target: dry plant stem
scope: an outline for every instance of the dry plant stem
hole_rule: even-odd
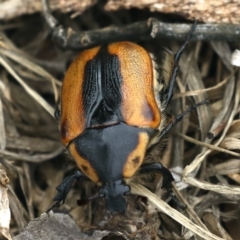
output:
[[[207,92],[218,89],[219,88],[225,85],[229,80],[237,71],[238,69],[236,68],[234,72],[229,76],[225,79],[216,85],[215,86],[203,89],[196,90],[192,91],[189,91],[182,93],[183,92],[179,93],[175,93],[173,99],[181,97],[192,96],[196,96],[202,93]]]
[[[124,27],[109,27],[101,29],[82,32],[76,32],[69,28],[65,29],[61,26],[59,26],[53,30],[53,39],[57,42],[60,47],[71,49],[82,49],[111,42],[118,41],[130,40],[149,39],[150,37],[154,38],[169,39],[182,40],[182,41],[186,39],[187,34],[191,28],[192,24],[174,24],[158,22],[158,26],[156,23],[157,20],[154,19],[154,29],[152,23],[153,19],[149,19],[148,21],[144,22],[138,22],[128,25]],[[232,25],[228,28],[226,25],[226,29],[231,29],[233,34],[225,32],[227,31],[222,31],[222,28],[217,24],[209,24],[210,26],[206,24],[201,25],[199,24],[196,28],[191,41],[207,40],[224,41],[239,41],[240,36],[236,35],[236,32],[240,32],[240,27],[237,25]],[[215,35],[209,30],[213,29],[217,30],[213,32],[217,35]],[[59,35],[61,39],[58,38]]]
[[[157,196],[142,186],[131,182],[130,184],[131,186],[131,193],[141,195],[147,197],[150,203],[154,205],[157,209],[166,214],[185,227],[196,234],[204,239],[208,239],[206,240],[213,239],[218,240],[222,240],[224,239],[218,237],[210,232],[197,225],[191,221],[179,212],[171,207],[165,202],[163,201]]]
[[[221,59],[221,61],[230,72],[234,71],[233,70],[233,66],[231,64],[232,51],[231,50],[228,43],[226,42],[214,41],[210,41],[210,43],[213,49]],[[217,73],[218,76],[221,73]],[[219,68],[220,72],[222,71]],[[219,81],[219,79],[216,80]]]
[[[45,19],[47,19],[47,22],[49,26],[51,29],[56,27],[58,23],[58,21],[51,15],[49,0],[42,0],[42,4],[43,12]]]
[[[50,153],[42,154],[31,155],[22,153],[21,152],[17,153],[11,152],[12,151],[2,150],[0,148],[0,157],[2,157],[18,161],[25,161],[29,162],[38,163],[51,159],[55,157],[61,153],[62,153],[64,148],[61,146],[54,151]]]
[[[207,170],[207,175],[210,177],[215,175],[216,173],[221,175],[234,174],[238,174],[240,171],[240,163],[239,158],[232,158],[234,159],[229,159],[226,161],[225,161],[222,163],[217,164],[213,166]]]
[[[181,133],[174,133],[177,135],[181,137],[185,140],[189,142],[193,143],[197,145],[209,148],[209,149],[221,152],[226,153],[233,156],[238,157],[240,157],[240,154],[229,150],[227,150],[223,148],[219,147],[215,145],[207,144],[209,143],[202,142],[198,140],[185,135]]]
[[[223,237],[224,237],[225,240],[232,240],[232,239],[226,231],[221,225],[219,222],[219,221],[215,215],[214,217],[214,213],[210,212],[205,212],[203,215],[203,220],[211,231],[212,232]]]
[[[195,171],[206,158],[212,151],[211,149],[210,149],[205,152],[200,153],[194,160],[190,165],[186,166],[184,170],[183,169],[183,174],[182,181],[188,184],[204,189],[217,192],[217,193],[226,194],[240,195],[240,188],[234,187],[229,187],[220,185],[216,185],[204,182],[201,182],[191,177],[189,177],[190,174]],[[217,146],[221,143],[233,121],[234,117],[237,112],[237,111],[239,104],[239,91],[236,91],[235,96],[234,102],[234,106],[231,114],[224,130],[223,131],[222,135],[219,139],[213,146]],[[240,84],[239,80],[238,82],[237,80],[236,89],[239,89],[240,85]]]
[[[0,47],[0,54],[4,55],[9,58],[21,65],[25,67],[39,76],[41,76],[45,79],[49,80],[52,84],[54,94],[55,98],[55,102],[58,102],[58,98],[59,98],[58,94],[58,90],[56,85],[61,86],[62,83],[58,80],[55,78],[41,67],[33,62],[25,58],[21,57],[21,53],[15,53],[14,51],[2,49]]]
[[[30,218],[30,219],[34,219],[34,213],[33,204],[32,193],[31,189],[33,188],[31,179],[30,174],[30,169],[29,164],[26,163],[28,162],[23,162],[22,166],[23,168],[24,174],[27,184],[27,188],[22,187],[24,194],[25,200],[27,204],[28,211]],[[20,178],[20,182],[21,180],[23,178]],[[24,181],[22,185],[23,187],[24,183]]]
[[[191,28],[192,24],[178,24],[164,23],[157,20],[158,19],[151,18],[146,21],[133,23],[123,27],[115,27],[115,26],[94,30],[82,32],[76,32],[70,28],[65,28],[58,23],[58,22],[51,14],[47,0],[42,0],[43,10],[44,16],[47,22],[48,26],[52,29],[53,39],[60,47],[70,49],[81,49],[116,41],[129,40],[136,40],[150,38],[168,38],[178,40],[185,40],[187,35]],[[199,24],[190,39],[195,41],[204,40],[238,41],[240,38],[240,26],[230,24],[226,25],[216,24]]]
[[[194,178],[190,177],[187,177],[187,182],[185,183],[188,183],[196,187],[206,190],[211,191],[222,194],[229,195],[239,195],[240,198],[240,187],[237,187],[225,186],[217,184],[213,184],[203,181],[199,181]]]
[[[50,115],[54,117],[54,111],[53,107],[48,104],[39,94],[28,86],[17,74],[6,59],[2,56],[0,56],[0,62],[6,69],[18,82],[32,98],[36,100]]]
[[[6,145],[6,135],[5,131],[4,116],[3,111],[2,96],[2,91],[0,88],[0,149],[3,150],[5,149]],[[1,78],[0,80],[1,82]]]
[[[185,72],[183,78],[187,77],[186,78],[186,85],[190,91],[191,90],[204,89],[204,85],[203,81],[201,77],[201,74],[198,68],[197,61],[198,60],[194,59],[193,60],[194,52],[184,55],[182,61],[180,64],[182,64],[182,68],[184,68],[183,72]],[[198,115],[202,117],[199,118],[199,124],[201,135],[201,140],[205,139],[207,135],[209,128],[211,124],[211,118],[212,118],[209,104],[206,104],[201,107],[196,109]],[[193,97],[195,103],[200,102],[206,99],[207,99],[206,93],[203,93]],[[186,61],[186,63],[183,62]]]
[[[182,202],[187,206],[186,210],[191,218],[195,221],[196,225],[197,224],[206,230],[208,230],[207,228],[201,220],[193,209],[188,203],[183,196],[180,191],[176,188],[175,184],[172,184],[172,186],[174,190],[174,192],[181,201]]]
[[[214,137],[219,135],[223,130],[226,126],[230,118],[231,114],[233,110],[233,100],[232,100],[234,95],[235,83],[236,82],[234,77],[232,77],[227,84],[225,90],[224,89],[223,101],[223,105],[221,109],[215,119],[208,133],[208,135],[210,138],[211,139],[206,139],[205,142],[211,142]]]
[[[26,226],[26,220],[25,222],[23,215],[24,217],[24,212],[25,210],[25,214],[26,216],[26,211],[21,204],[13,189],[11,185],[8,186],[10,194],[14,197],[9,198],[11,199],[10,200],[14,201],[14,208],[15,206],[18,210],[19,214],[17,219],[21,230]],[[13,215],[16,214],[17,211],[14,211]]]
[[[48,80],[52,82],[53,86],[57,85],[60,86],[61,86],[62,83],[51,75],[48,72],[38,65],[29,60],[25,58],[22,58],[19,53],[16,52],[11,50],[3,49],[0,48],[0,53],[11,59],[21,65],[27,68],[36,74],[43,77]],[[54,88],[56,88],[55,86]]]
[[[5,239],[12,240],[12,238],[9,231],[11,217],[9,205],[9,201],[8,188],[10,181],[4,168],[3,169],[1,163],[0,166],[0,237],[1,239]]]
[[[23,66],[30,70],[39,76],[41,76],[46,79],[50,81],[51,81],[55,98],[55,102],[58,102],[58,93],[57,86],[55,85],[61,86],[61,82],[60,81],[56,79],[41,67],[39,65],[35,64],[33,60],[31,62],[31,58],[27,55],[26,57],[26,53],[16,47],[12,41],[6,36],[4,32],[1,32],[0,34],[4,43],[4,47],[0,48],[0,53],[4,55]]]
[[[207,40],[207,41],[211,40],[218,41],[239,41],[240,37],[240,27],[239,25],[229,24],[198,24],[191,38],[192,41],[200,41]],[[156,19],[152,18],[150,18],[151,24],[153,29],[151,35],[157,38],[169,38],[177,40],[182,40],[186,39],[186,36],[190,29],[192,24],[177,24],[165,23],[161,22]]]

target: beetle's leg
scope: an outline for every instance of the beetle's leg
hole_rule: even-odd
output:
[[[169,85],[166,91],[167,92],[166,101],[166,106],[168,106],[168,105],[171,100],[173,96],[173,93],[175,84],[178,71],[180,67],[179,65],[179,61],[183,52],[185,48],[192,36],[197,24],[197,22],[196,20],[192,26],[191,30],[189,32],[186,40],[182,46],[177,52],[174,57],[174,67],[172,75],[170,81]]]
[[[78,180],[89,180],[82,172],[78,171],[72,175],[66,177],[58,187],[56,188],[58,192],[56,196],[54,197],[53,201],[56,201],[56,203],[50,208],[46,211],[48,212],[58,205],[62,202],[64,203],[68,193],[71,187],[71,186],[75,179]]]
[[[179,122],[181,121],[184,115],[190,112],[198,107],[202,105],[210,103],[206,100],[204,100],[200,102],[191,106],[187,109],[177,116],[175,118],[167,127],[165,127],[161,133],[160,138],[162,138],[164,136],[169,133],[169,132],[172,128],[174,126]]]
[[[163,177],[162,188],[165,188],[168,192],[168,193],[172,198],[177,205],[182,209],[184,209],[187,207],[183,205],[175,195],[172,190],[172,184],[171,184],[174,180],[174,179],[170,171],[160,163],[150,163],[148,164],[143,164],[140,168],[138,172],[140,174],[161,173]]]
[[[64,204],[67,195],[71,187],[71,186],[75,179],[78,180],[88,180],[88,179],[82,172],[78,171],[72,175],[66,177],[58,187],[56,188],[58,192],[56,196],[54,197],[53,201],[57,201],[59,202],[63,201]]]
[[[139,168],[138,173],[139,174],[159,173],[161,173],[163,175],[163,179],[162,188],[167,188],[165,189],[172,188],[171,183],[172,181],[173,183],[174,179],[170,171],[160,163],[150,163],[148,164],[144,164]]]

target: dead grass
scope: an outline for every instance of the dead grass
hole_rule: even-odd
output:
[[[172,132],[162,153],[162,162],[171,169],[176,180],[175,192],[187,206],[187,211],[175,210],[165,202],[169,201],[159,182],[159,176],[144,184],[157,194],[156,195],[135,182],[130,183],[133,193],[149,197],[148,211],[144,200],[134,197],[128,197],[130,205],[126,216],[117,216],[110,221],[105,215],[103,201],[93,202],[92,205],[77,206],[76,200],[82,197],[92,195],[96,190],[93,184],[82,185],[77,183],[73,186],[64,205],[60,209],[69,212],[82,229],[89,230],[105,228],[128,239],[165,239],[190,239],[193,235],[197,239],[235,239],[240,234],[239,229],[240,163],[240,129],[239,112],[240,78],[239,71],[230,65],[233,46],[223,42],[199,42],[189,44],[180,62],[181,71],[177,80],[178,86],[170,112],[177,115],[193,103],[208,99],[210,103],[199,108],[186,117]],[[6,30],[1,32],[0,61],[0,157],[2,165],[6,170],[11,182],[11,190],[9,196],[11,214],[11,235],[17,235],[27,223],[47,210],[52,204],[52,199],[56,193],[55,189],[60,183],[64,176],[74,170],[75,166],[63,152],[57,123],[53,116],[55,106],[58,102],[61,83],[68,62],[76,56],[77,52],[61,51],[51,42],[48,30],[39,14],[19,19],[19,25],[3,24]],[[134,16],[144,15],[140,17],[132,17],[131,12],[123,11],[117,14],[105,13],[101,11],[95,16],[99,6],[90,10],[74,20],[64,18],[59,20],[80,29],[89,29],[102,27],[106,23],[123,24],[122,18],[128,19],[128,23],[151,15],[146,12],[137,11]],[[167,45],[176,52],[180,44],[173,41]],[[99,14],[103,21],[99,24]],[[149,43],[143,43],[146,47]]]

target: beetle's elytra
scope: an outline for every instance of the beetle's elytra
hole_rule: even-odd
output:
[[[109,211],[121,211],[125,209],[125,204],[113,206],[116,199],[120,199],[124,193],[128,192],[129,188],[124,186],[123,179],[132,177],[142,164],[147,149],[154,143],[153,139],[160,133],[159,129],[163,124],[160,108],[161,105],[158,94],[160,88],[160,84],[154,75],[152,59],[147,51],[138,45],[130,42],[119,42],[110,44],[106,46],[98,47],[83,51],[70,66],[66,73],[62,88],[61,115],[61,130],[62,142],[68,149],[83,174],[93,181],[103,183],[106,194],[111,193],[116,196],[112,202],[107,203]]]
[[[154,78],[152,60],[148,52],[141,47],[131,42],[118,42],[102,47],[98,47],[88,50],[83,51],[71,65],[68,70],[65,77],[62,88],[61,121],[61,133],[63,145],[67,146],[82,172],[94,182],[113,182],[122,178],[127,178],[132,177],[143,161],[146,150],[151,144],[152,135],[156,135],[156,131],[161,125],[161,113],[159,107],[161,104],[157,95],[159,87],[159,83]]]
[[[144,163],[147,150],[154,148],[162,137],[188,112],[196,107],[206,103],[205,101],[197,104],[188,109],[177,117],[174,121],[167,125],[165,119],[167,106],[172,97],[174,85],[178,68],[178,61],[196,25],[194,25],[185,43],[176,55],[166,52],[166,59],[161,67],[157,66],[148,51],[133,42],[118,42],[82,51],[72,63],[67,71],[63,82],[61,103],[60,120],[61,136],[62,142],[76,162],[80,170],[73,175],[66,178],[58,188],[58,193],[54,200],[58,202],[64,201],[74,179],[83,180],[89,180],[100,183],[102,187],[99,192],[98,197],[105,197],[106,209],[111,212],[123,212],[126,208],[126,201],[124,196],[131,191],[125,181],[136,174],[155,173],[163,173],[163,185],[172,196],[171,183],[174,180],[169,170],[160,163]]]

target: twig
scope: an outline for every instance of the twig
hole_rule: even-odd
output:
[[[58,22],[51,14],[47,0],[42,0],[44,16],[48,25],[52,30],[53,39],[60,47],[70,49],[81,49],[116,41],[129,40],[134,40],[156,38],[163,38],[179,40],[185,40],[192,24],[180,24],[164,23],[150,17],[147,21],[133,23],[123,27],[119,27],[113,26],[105,28],[82,32],[77,32],[70,28],[65,28],[61,25]],[[228,24],[198,24],[194,33],[190,41],[208,40],[229,41],[234,41],[238,42],[240,39],[240,25]]]
[[[240,154],[223,148],[210,144],[203,142],[200,141],[185,135],[180,133],[174,133],[177,135],[181,137],[185,140],[189,142],[191,142],[197,145],[198,145],[209,148],[209,149],[225,153],[229,154],[236,157],[240,157]]]
[[[238,71],[237,67],[231,74],[222,81],[214,86],[212,87],[207,88],[203,89],[196,90],[192,91],[189,91],[181,93],[175,93],[173,99],[175,99],[181,97],[192,96],[196,96],[202,93],[207,92],[208,92],[218,89],[226,84],[233,75],[234,77],[234,74]]]
[[[239,41],[240,37],[240,25],[228,24],[198,24],[191,38],[191,41],[213,40],[218,41]],[[192,24],[178,24],[164,23],[159,21],[155,19],[150,19],[152,23],[153,29],[153,34],[152,32],[153,37],[160,38],[169,38],[177,40],[182,40],[186,39],[187,33],[188,33],[190,29]]]
[[[64,148],[61,146],[55,150],[49,153],[44,153],[32,155],[30,155],[27,153],[15,153],[11,151],[5,150],[1,150],[0,148],[0,156],[1,158],[5,158],[17,161],[24,161],[28,162],[39,163],[53,158],[57,156],[61,153],[63,152]]]
[[[186,39],[187,34],[191,28],[192,24],[180,24],[164,23],[152,18],[151,18],[146,21],[138,22],[122,27],[109,27],[96,30],[87,31],[83,32],[76,32],[69,28],[65,29],[61,26],[53,30],[54,41],[57,35],[67,36],[67,42],[64,42],[64,48],[71,46],[72,49],[80,49],[89,47],[110,42],[128,40],[134,40],[156,38],[171,39],[178,40],[182,40]],[[231,24],[223,26],[219,24],[198,24],[196,29],[190,41],[208,40],[223,41],[233,41],[238,42],[240,39],[240,26]]]
[[[219,184],[215,184],[209,183],[205,181],[200,181],[192,177],[187,176],[189,177],[185,178],[184,182],[196,187],[209,191],[211,191],[215,192],[219,194],[232,195],[239,195],[240,197],[240,187],[226,186],[221,185]]]
[[[174,190],[174,192],[184,205],[187,206],[186,209],[186,210],[191,218],[193,219],[191,220],[194,220],[196,224],[197,224],[201,227],[206,230],[208,230],[207,228],[196,213],[192,207],[187,201],[182,194],[178,189],[174,183],[172,183],[172,186]]]

